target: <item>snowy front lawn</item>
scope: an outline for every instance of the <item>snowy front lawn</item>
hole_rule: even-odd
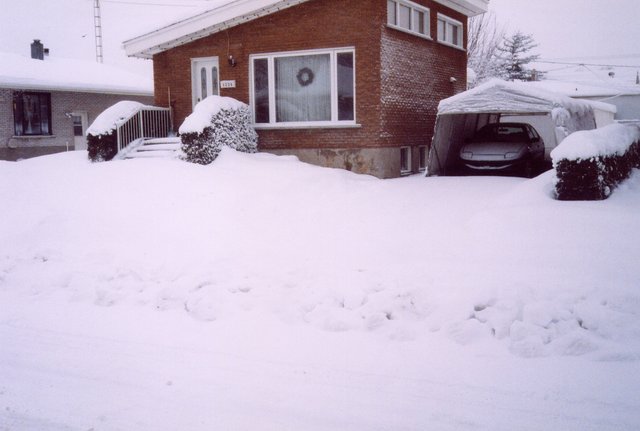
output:
[[[601,202],[560,202],[552,199],[552,172],[531,180],[493,177],[379,179],[303,164],[292,158],[224,150],[212,166],[198,166],[174,160],[131,160],[91,165],[83,153],[64,153],[0,166],[0,430],[577,430],[634,430],[640,428],[640,172],[617,188],[609,200]]]

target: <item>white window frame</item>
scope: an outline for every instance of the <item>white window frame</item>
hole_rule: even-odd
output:
[[[254,67],[254,59],[266,59],[268,63],[269,111],[269,123],[255,123],[255,110],[252,109],[253,122],[256,129],[301,128],[344,127],[358,127],[356,120],[356,58],[355,47],[343,47],[341,48],[320,49],[296,51],[277,52],[261,54],[253,54],[249,56],[249,75],[250,105],[255,108]],[[281,122],[276,122],[275,58],[290,57],[305,55],[326,55],[327,53],[330,57],[331,83],[331,120],[325,121]],[[338,120],[338,72],[337,55],[350,52],[353,56],[353,76],[354,120]]]
[[[437,15],[437,20],[438,24],[442,21],[444,28],[444,35],[442,38],[439,29],[439,25],[436,30],[437,32],[437,39],[439,43],[460,49],[464,51],[464,27],[463,23],[447,16],[439,13]],[[460,44],[456,44],[449,40],[450,36],[450,32],[448,29],[452,27],[458,27],[459,43]]]
[[[406,174],[408,174],[412,172],[412,154],[411,147],[409,146],[402,146],[404,147],[400,147],[400,169],[401,175]],[[407,152],[407,156],[406,158],[407,162],[407,166],[406,167],[402,166],[402,153],[406,151]]]
[[[432,41],[431,33],[430,18],[430,9],[416,3],[406,0],[388,0],[387,4],[389,8],[389,3],[395,3],[395,22],[392,22],[391,18],[387,13],[387,25],[391,28],[418,36]],[[400,5],[410,8],[410,15],[409,20],[410,28],[403,27],[397,22],[399,17]],[[414,16],[416,12],[420,12],[424,13],[424,23],[425,27],[423,33],[414,28],[415,27]]]

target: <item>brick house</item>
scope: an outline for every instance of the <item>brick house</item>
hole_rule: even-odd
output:
[[[155,103],[160,106],[171,105],[177,127],[201,98],[214,94],[236,98],[252,106],[260,150],[280,154],[293,154],[306,162],[389,178],[423,170],[433,131],[438,101],[466,89],[467,18],[487,11],[488,0],[290,0],[236,0],[224,2],[218,7],[124,42],[125,51],[131,56],[153,59]]]
[[[153,93],[151,80],[108,65],[76,60],[51,58],[45,54],[46,50],[39,41],[33,41],[31,58],[9,53],[0,53],[0,159],[13,161],[53,153],[77,149],[86,149],[85,132],[89,124],[105,109],[121,100],[135,100],[147,104],[153,104]]]

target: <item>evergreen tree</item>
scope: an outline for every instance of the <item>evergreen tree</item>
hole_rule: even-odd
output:
[[[532,36],[518,31],[509,37],[505,37],[498,49],[498,56],[500,60],[500,74],[504,79],[512,81],[518,80],[523,81],[528,81],[537,79],[534,72],[526,67],[532,62],[536,61],[540,56],[536,54],[531,54],[531,51],[538,46]]]

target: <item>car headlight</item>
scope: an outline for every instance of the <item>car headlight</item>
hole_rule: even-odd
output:
[[[466,152],[462,152],[461,155],[464,158],[469,158],[473,157],[473,153],[469,151],[464,151]]]
[[[517,152],[507,152],[504,157],[506,158],[504,159],[514,159],[518,157],[519,153]]]

